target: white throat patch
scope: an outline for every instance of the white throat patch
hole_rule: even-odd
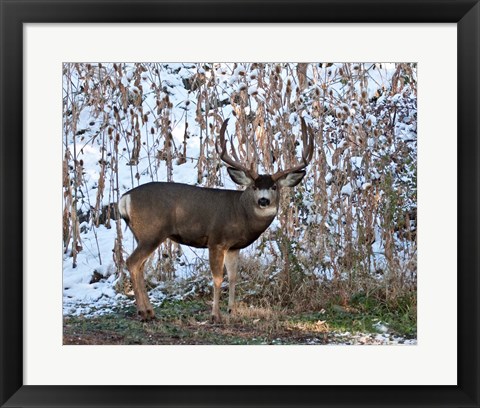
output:
[[[265,208],[261,208],[255,207],[254,211],[256,216],[263,217],[268,217],[275,216],[277,213],[277,208],[273,205],[272,205]]]

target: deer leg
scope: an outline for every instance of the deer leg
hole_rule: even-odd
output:
[[[212,315],[212,320],[217,323],[221,323],[221,319],[219,303],[220,299],[221,285],[223,281],[223,270],[224,266],[225,250],[222,248],[209,248],[209,257],[210,265],[212,273],[214,290],[213,300]]]
[[[225,261],[225,266],[227,271],[229,282],[229,291],[228,312],[232,314],[235,310],[235,289],[237,277],[239,250],[231,250],[226,252]]]
[[[150,254],[151,254],[157,246],[145,246],[139,243],[136,249],[132,253],[126,262],[130,274],[134,292],[138,314],[143,322],[153,319],[156,316],[154,312],[148,297],[143,271],[145,262]]]

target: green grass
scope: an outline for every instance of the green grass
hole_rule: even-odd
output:
[[[314,338],[318,344],[328,344],[330,334],[335,332],[366,333],[379,333],[376,323],[381,322],[388,327],[389,333],[409,338],[416,337],[416,313],[406,300],[403,306],[394,308],[372,298],[360,296],[352,300],[348,308],[333,303],[318,312],[295,313],[290,310],[277,310],[267,307],[255,307],[239,304],[236,315],[223,315],[223,324],[213,324],[210,320],[211,304],[203,299],[198,299],[179,301],[167,301],[155,309],[157,319],[152,322],[142,322],[138,320],[134,307],[125,308],[114,314],[91,318],[79,317],[65,317],[64,322],[64,344],[186,344],[305,344],[310,339]],[[222,305],[224,311],[227,305]]]
[[[408,338],[412,338],[416,337],[417,329],[416,306],[416,293],[412,293],[408,295],[391,302],[386,301],[374,296],[369,296],[362,294],[358,294],[352,297],[347,308],[332,303],[326,310],[323,319],[327,319],[330,323],[330,327],[335,330],[342,331],[361,332],[372,333],[381,332],[378,327],[380,323],[388,328],[388,331],[394,334]]]

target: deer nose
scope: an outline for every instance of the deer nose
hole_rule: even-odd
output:
[[[258,200],[258,202],[259,206],[264,207],[268,206],[270,204],[270,200],[264,197],[263,197]]]

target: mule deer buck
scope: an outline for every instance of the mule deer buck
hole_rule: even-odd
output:
[[[228,308],[231,313],[234,308],[235,288],[239,251],[253,243],[269,226],[277,214],[279,206],[279,188],[296,186],[306,174],[304,169],[311,160],[313,153],[314,134],[301,117],[301,124],[303,144],[302,160],[293,167],[271,175],[257,174],[254,159],[249,167],[240,163],[236,151],[231,143],[231,150],[234,160],[227,152],[225,135],[228,119],[223,122],[216,145],[216,149],[222,161],[229,165],[227,170],[232,180],[237,184],[246,187],[243,191],[225,190],[192,186],[184,184],[168,182],[153,182],[139,186],[125,193],[119,201],[119,212],[131,230],[137,242],[137,246],[126,262],[130,273],[139,316],[143,320],[154,319],[154,312],[147,295],[143,272],[143,266],[148,257],[165,239],[169,238],[178,243],[199,248],[208,248],[214,287],[212,315],[213,322],[221,322],[219,303],[225,265],[229,281],[229,293]]]

